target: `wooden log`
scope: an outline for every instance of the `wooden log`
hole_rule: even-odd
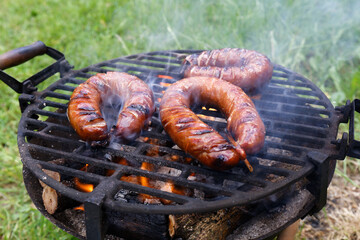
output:
[[[190,240],[203,240],[212,239],[223,240],[244,221],[249,217],[248,209],[244,207],[233,207],[229,209],[222,209],[214,212],[206,213],[197,213],[181,215],[169,215],[169,233],[171,238],[180,238]]]
[[[43,182],[39,180],[40,185],[43,187],[42,196],[43,203],[46,210],[49,214],[53,215],[56,211],[60,210],[64,210],[70,206],[74,206],[74,201],[60,194],[54,189],[47,185]],[[60,173],[50,170],[46,169],[42,169],[42,171],[55,180],[69,187],[73,187],[74,183],[71,181],[66,180],[62,180]],[[65,165],[67,161],[61,158],[51,161],[50,162],[57,165]]]
[[[61,178],[60,174],[57,172],[56,172],[49,170],[46,169],[42,169],[42,171],[55,180],[59,182],[60,182]],[[45,188],[47,186],[43,181],[39,180],[40,183],[43,188]]]
[[[49,214],[54,214],[58,208],[59,203],[58,198],[59,198],[57,192],[52,188],[46,185],[43,188],[42,197],[44,206],[46,210]]]

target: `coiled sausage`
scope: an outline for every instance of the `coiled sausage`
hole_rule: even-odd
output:
[[[265,127],[251,99],[246,95],[242,89],[228,82],[216,78],[206,77],[192,77],[183,79],[171,85],[165,92],[160,104],[160,116],[162,124],[165,130],[174,142],[182,149],[197,159],[203,164],[214,169],[222,170],[230,168],[238,164],[239,160],[244,160],[247,164],[246,155],[255,153],[261,149],[264,143],[265,135]],[[233,144],[224,139],[218,132],[200,120],[200,118],[189,108],[195,104],[201,104],[216,108],[222,112],[227,119],[227,129],[229,134],[229,138]]]
[[[273,66],[270,60],[264,55],[252,50],[236,48],[226,48],[222,49],[219,49],[204,51],[199,54],[195,54],[187,56],[184,61],[185,67],[184,77],[206,76],[219,78],[232,83],[240,87],[247,92],[255,90],[263,86],[269,82],[272,76]]]
[[[135,76],[126,73],[114,72],[108,72],[106,73],[99,73],[91,77],[85,82],[79,85],[74,91],[70,99],[68,106],[68,118],[72,126],[78,134],[83,140],[101,144],[106,144],[112,135],[116,141],[130,141],[138,137],[145,123],[152,115],[155,109],[153,93],[146,83]],[[121,102],[122,108],[118,115],[118,118],[115,126],[108,126],[104,119],[102,111],[103,103],[107,101],[110,97],[116,95]]]

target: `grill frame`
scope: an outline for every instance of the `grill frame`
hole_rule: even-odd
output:
[[[205,202],[195,198],[190,198],[130,184],[125,182],[119,182],[120,175],[126,172],[159,179],[165,179],[161,174],[154,174],[141,170],[118,165],[114,163],[94,160],[90,157],[81,155],[86,149],[86,143],[50,136],[46,133],[59,124],[36,120],[36,116],[47,116],[67,122],[66,114],[52,111],[43,111],[44,107],[51,107],[66,110],[66,104],[47,100],[47,98],[55,98],[67,101],[71,95],[54,92],[60,90],[70,91],[75,88],[65,85],[70,82],[78,84],[90,77],[93,72],[104,72],[116,69],[136,75],[141,79],[149,81],[159,75],[170,75],[176,81],[182,78],[182,68],[181,61],[186,55],[200,52],[202,50],[173,50],[137,54],[105,61],[80,70],[67,70],[59,73],[62,77],[42,92],[33,92],[29,94],[22,94],[19,99],[24,109],[19,125],[18,138],[18,144],[20,153],[24,166],[32,172],[36,177],[66,196],[81,202],[99,202],[98,207],[104,207],[124,212],[166,214],[181,214],[195,212],[206,212],[234,206],[252,203],[293,185],[298,181],[308,176],[315,183],[323,182],[324,173],[328,183],[331,179],[335,163],[330,161],[338,158],[338,149],[332,142],[336,137],[338,125],[343,117],[341,113],[335,110],[323,92],[319,89],[309,80],[279,65],[275,65],[273,77],[269,86],[263,90],[262,98],[269,98],[264,106],[263,101],[253,100],[260,114],[264,119],[267,130],[267,137],[264,150],[275,146],[279,143],[269,141],[269,137],[281,142],[284,135],[290,141],[294,138],[299,142],[303,140],[311,142],[315,139],[321,139],[323,144],[314,149],[307,146],[300,146],[296,147],[291,144],[282,144],[281,148],[291,152],[300,150],[300,154],[302,169],[301,173],[282,169],[266,168],[255,161],[254,166],[255,170],[254,174],[249,174],[240,167],[232,177],[245,182],[258,181],[253,175],[267,173],[289,174],[286,182],[269,183],[268,188],[260,193],[250,194],[246,192],[239,192],[228,198]],[[47,162],[34,159],[29,149],[35,149],[46,152],[50,148],[30,143],[26,139],[32,137],[40,137],[46,140],[57,142],[59,140],[67,146],[78,145],[77,153],[68,153],[50,150],[52,156],[66,157],[84,163],[91,163],[116,170],[112,177],[105,177],[94,174],[85,173],[79,170],[66,169]],[[112,197],[118,188],[119,184],[131,190],[166,198],[181,203],[176,205],[150,205],[115,202]],[[54,170],[60,172],[64,171],[98,183],[93,192],[85,193],[67,187],[47,176],[40,168]],[[286,135],[276,130],[291,123],[278,120],[279,111],[267,110],[273,105],[271,94],[280,97],[280,107],[296,113],[287,114],[295,117],[300,123],[292,130],[296,132],[303,131],[316,134],[315,138],[309,140],[303,136]],[[184,176],[191,171],[215,177],[224,177],[229,174],[206,169],[201,166],[192,166],[188,167],[183,164],[172,162],[166,162],[170,167],[181,168]],[[321,198],[318,208],[326,202],[326,188],[323,183],[321,187],[308,186],[310,190]],[[202,189],[202,184],[187,181],[181,178],[170,177],[174,182],[184,186]],[[145,160],[154,163],[164,164],[164,159],[140,155],[136,155],[134,160],[139,161]],[[153,132],[144,131],[142,136],[165,138],[165,142],[171,140],[157,129]],[[302,104],[321,106],[325,108],[314,109],[302,106],[296,106],[292,109],[295,100],[302,100]],[[133,157],[129,152],[123,152],[107,147],[107,153]],[[164,147],[158,147],[170,153],[178,154],[185,157],[187,155],[180,150]],[[147,143],[136,143],[136,151],[140,152],[151,146]],[[224,195],[230,195],[230,191],[211,186],[211,191],[223,191]],[[316,128],[305,123],[310,120],[318,120],[319,126]],[[152,120],[158,129],[160,123],[156,112]],[[258,154],[249,158],[250,162],[254,162],[254,158],[264,157],[263,151]],[[315,117],[306,115],[309,109],[315,111],[319,116]],[[305,99],[298,97],[305,94],[315,97]],[[282,162],[292,163],[292,161],[283,156]],[[275,154],[266,155],[269,159],[279,157]],[[155,92],[155,99],[161,97],[161,93]],[[172,82],[168,79],[162,79],[163,82]],[[67,126],[64,131],[69,131],[74,134]],[[270,115],[276,119],[267,119]],[[105,149],[98,149],[97,154]],[[286,90],[286,94],[278,94]],[[330,163],[334,164],[329,170]],[[289,86],[284,89],[283,84]],[[303,113],[298,115],[297,110]],[[156,102],[157,109],[160,104]],[[261,167],[263,172],[258,172]],[[320,127],[326,125],[325,129]]]

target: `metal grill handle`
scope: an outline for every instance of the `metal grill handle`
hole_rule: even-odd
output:
[[[65,59],[64,54],[54,49],[47,46],[41,41],[38,41],[33,44],[15,49],[1,55],[0,56],[0,79],[6,84],[12,88],[15,92],[20,93],[31,93],[37,90],[36,85],[45,80],[54,74],[59,72],[61,76],[72,68],[73,68]],[[22,82],[19,81],[6,73],[2,70],[19,65],[37,56],[43,55],[45,54],[56,60],[56,62],[34,75]]]
[[[343,123],[349,122],[349,133],[344,133],[342,139],[337,140],[336,143],[339,148],[339,153],[341,153],[339,159],[344,159],[346,155],[347,156],[356,158],[360,158],[360,141],[356,140],[355,139],[355,132],[354,128],[355,122],[355,112],[356,112],[360,113],[360,99],[356,99],[351,102],[347,101],[346,105],[339,107],[335,108],[338,110],[342,113],[343,113],[343,118],[341,122],[345,122]]]
[[[355,99],[351,104],[352,111],[350,113],[349,133],[349,149],[347,155],[351,157],[360,158],[360,141],[355,140],[355,132],[354,128],[355,122],[355,112],[360,112],[360,99]]]
[[[42,42],[38,41],[30,45],[14,49],[1,55],[0,56],[0,69],[4,70],[21,64],[37,56],[45,54],[47,50],[47,46]]]

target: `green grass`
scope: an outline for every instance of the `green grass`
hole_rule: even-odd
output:
[[[64,53],[68,61],[78,69],[102,61],[125,55],[157,50],[186,49],[208,49],[228,47],[237,47],[253,49],[266,54],[274,62],[296,71],[314,81],[331,99],[335,106],[344,104],[346,99],[353,99],[360,96],[360,15],[356,13],[360,6],[360,2],[347,0],[313,1],[308,0],[300,1],[285,0],[279,1],[237,1],[233,0],[211,1],[102,1],[89,0],[68,1],[2,0],[0,7],[0,53],[40,40]],[[22,166],[17,149],[16,135],[20,114],[17,100],[18,96],[8,87],[0,82],[0,127],[1,133],[0,146],[0,239],[71,239],[71,236],[55,227],[33,208],[22,182],[21,170]],[[38,57],[31,61],[5,71],[18,79],[23,80],[47,66],[52,60],[46,57]],[[359,161],[351,160],[338,170],[345,177],[359,172]],[[357,115],[357,127],[360,120]]]

